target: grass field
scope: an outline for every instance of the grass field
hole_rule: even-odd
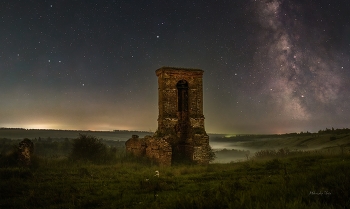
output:
[[[0,208],[299,208],[350,208],[349,192],[350,184],[350,156],[346,154],[329,154],[312,152],[304,153],[300,152],[279,157],[266,155],[243,162],[224,164],[210,164],[205,166],[193,165],[177,165],[169,167],[159,167],[146,162],[137,162],[124,158],[120,158],[112,164],[98,165],[87,163],[70,162],[66,159],[59,159],[35,158],[32,168],[4,167],[0,169],[1,182],[0,187]],[[159,177],[155,175],[157,170],[159,173]]]
[[[1,153],[0,158],[0,208],[175,208],[309,208],[350,208],[350,134],[313,134],[290,136],[250,136],[226,138],[218,135],[211,138],[211,143],[216,143],[226,149],[216,153],[219,159],[208,165],[174,165],[170,167],[160,167],[145,160],[135,159],[124,154],[123,142],[108,139],[103,141],[110,151],[114,147],[116,156],[112,160],[91,162],[72,161],[69,157],[72,146],[72,139],[62,138],[62,132],[57,132],[55,136],[40,139],[31,137],[35,145],[33,161],[31,167],[20,167],[10,163],[7,153],[21,140],[14,138],[10,139],[0,138]],[[30,132],[34,134],[53,133],[54,132]],[[215,163],[226,158],[226,164]],[[107,133],[107,135],[118,137],[116,133]],[[12,137],[17,134],[8,132]]]

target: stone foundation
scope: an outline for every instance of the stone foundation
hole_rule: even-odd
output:
[[[148,138],[146,144],[146,151],[145,156],[149,159],[153,160],[160,165],[164,165],[168,166],[171,165],[172,159],[172,149],[169,143],[164,140],[165,139],[153,138]]]
[[[169,143],[163,139],[149,136],[147,136],[144,138],[138,138],[138,136],[134,136],[125,143],[127,153],[135,156],[142,157],[146,157],[151,160],[160,165],[164,165],[167,166],[171,165],[172,159],[172,149]]]
[[[195,136],[196,140],[188,140],[193,142],[197,142],[197,144],[192,143],[186,144],[181,144],[171,145],[172,139],[174,137],[167,137],[147,136],[144,138],[140,138],[135,135],[131,138],[125,143],[127,153],[139,157],[145,157],[158,164],[164,166],[169,166],[175,162],[179,163],[184,162],[192,162],[198,164],[208,164],[210,160],[210,154],[209,137],[206,135],[202,135],[196,134]]]
[[[126,144],[126,149],[127,153],[130,153],[134,155],[135,156],[140,157],[145,156],[146,150],[146,140],[142,138],[138,138],[140,137],[136,135],[133,135],[132,138],[127,141],[126,140],[125,146]]]

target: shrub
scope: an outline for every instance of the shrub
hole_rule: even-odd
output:
[[[104,162],[109,161],[113,158],[115,158],[115,154],[114,156],[112,151],[112,153],[110,153],[106,145],[102,143],[102,139],[99,139],[93,136],[86,135],[80,134],[78,138],[73,140],[73,144],[72,151],[70,155],[70,158],[74,160],[78,160],[96,162]]]
[[[266,170],[279,170],[282,166],[282,165],[281,161],[275,158],[275,159],[268,161],[265,166],[266,166]]]

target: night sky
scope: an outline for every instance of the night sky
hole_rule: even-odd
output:
[[[321,129],[350,127],[350,4],[348,0],[238,0],[206,1],[112,0],[108,1],[96,0],[45,0],[1,0],[0,8],[0,127],[101,130],[112,130],[117,129],[155,131],[157,127],[158,107],[157,78],[154,71],[163,66],[204,69],[204,110],[206,131],[210,133],[285,133],[305,131],[316,132]]]

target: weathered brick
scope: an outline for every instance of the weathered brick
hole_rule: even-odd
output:
[[[175,160],[174,156],[182,155],[181,159],[185,159],[199,163],[209,163],[209,138],[205,131],[204,125],[203,104],[203,70],[197,69],[192,69],[168,67],[163,67],[155,71],[158,78],[158,106],[159,110],[158,123],[158,128],[154,136],[141,139],[134,137],[130,139],[126,142],[126,148],[127,152],[132,153],[138,156],[145,156],[163,165],[169,165]]]

